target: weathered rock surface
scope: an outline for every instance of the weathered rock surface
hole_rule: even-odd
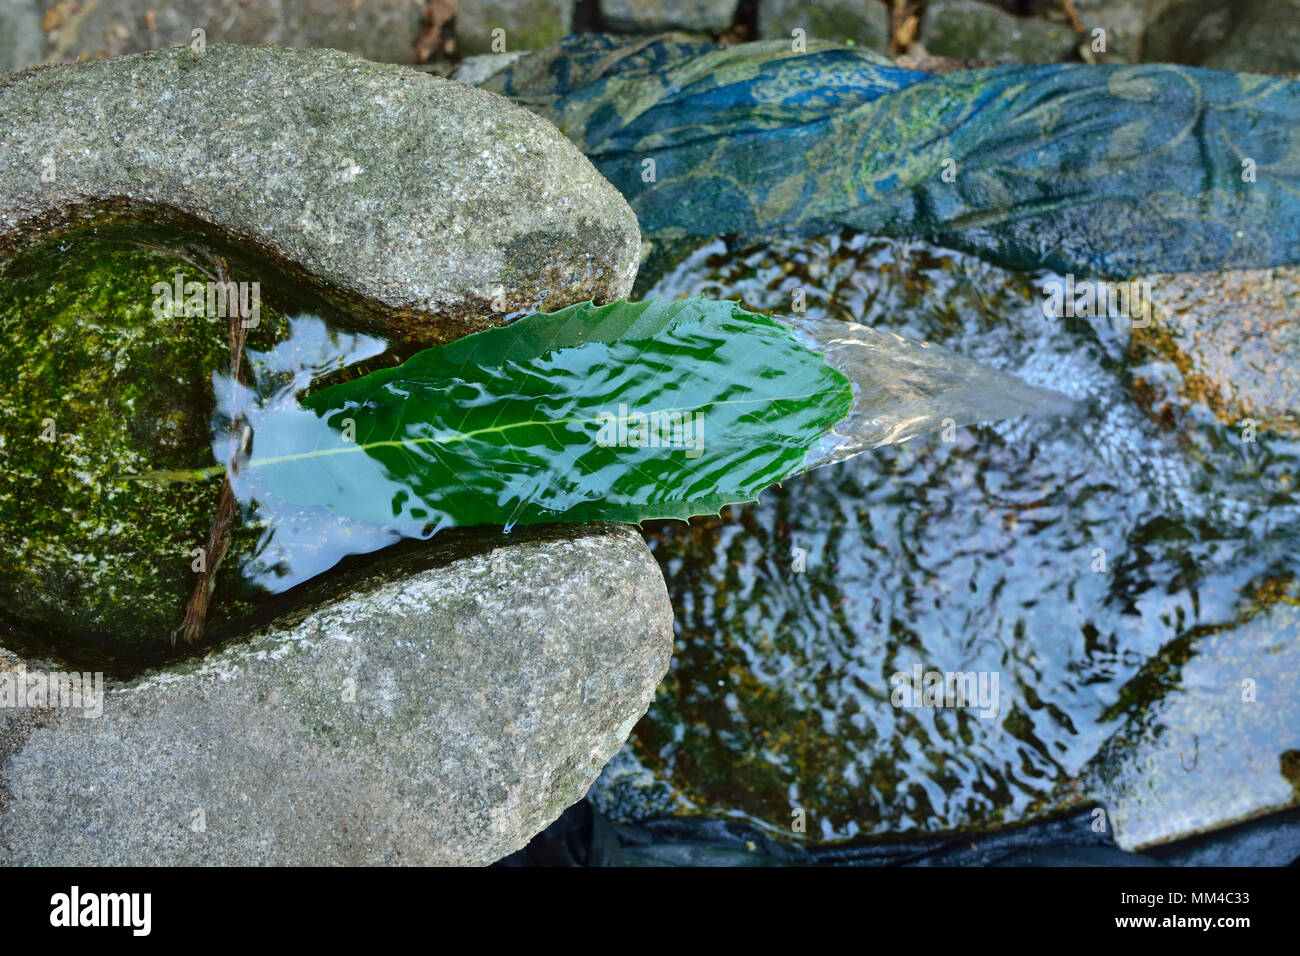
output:
[[[1107,809],[1117,844],[1130,851],[1215,829],[1300,802],[1300,704],[1295,693],[1300,679],[1300,615],[1294,602],[1283,599],[1248,623],[1179,638],[1152,660],[1139,679],[1160,685],[1163,695],[1131,716],[1096,756],[1084,778],[1089,792]]]
[[[920,29],[920,40],[929,54],[965,60],[1016,62],[1054,62],[1067,58],[1075,42],[1075,33],[1067,26],[1032,17],[1019,17],[977,0],[932,0],[927,5]]]
[[[455,31],[457,47],[462,54],[470,55],[518,51],[547,46],[558,41],[572,32],[574,0],[528,0],[522,3],[517,0],[462,0],[457,7],[455,17]],[[494,40],[500,40],[500,48],[494,48]]]
[[[0,73],[22,69],[41,61],[42,52],[41,13],[35,0],[0,0]]]
[[[883,53],[888,47],[890,35],[889,15],[885,5],[874,1],[860,2],[853,0],[824,0],[814,3],[807,3],[800,0],[760,0],[757,13],[759,39],[790,39],[794,29],[803,28],[808,36],[840,42],[848,42]]]
[[[1142,60],[1150,62],[1176,62],[1218,69],[1254,72],[1284,72],[1300,70],[1300,0],[1250,0],[1229,4],[1216,0],[1153,0],[1148,9],[1147,27],[1142,39]]]
[[[365,0],[365,4],[332,0],[168,0],[100,0],[94,3],[54,0],[26,0],[33,6],[39,6],[47,29],[46,42],[36,57],[19,64],[22,68],[48,58],[53,61],[94,58],[193,43],[198,29],[207,43],[273,44],[295,47],[326,47],[354,53],[381,62],[410,63],[419,27],[419,5],[407,0]]]
[[[515,850],[582,795],[646,709],[672,654],[672,614],[662,577],[638,533],[627,527],[589,524],[580,530],[532,529],[509,539],[463,538],[453,547],[406,549],[367,567],[317,584],[303,606],[240,641],[193,662],[173,665],[106,688],[98,719],[68,708],[0,709],[0,864],[484,864]],[[0,692],[23,662],[0,651]]]
[[[150,219],[168,217],[214,230],[259,252],[336,296],[356,299],[385,315],[387,329],[423,341],[450,339],[493,324],[492,313],[555,308],[577,301],[615,299],[630,291],[639,257],[638,223],[622,197],[560,133],[524,110],[485,91],[405,68],[375,64],[339,52],[209,45],[202,54],[185,47],[25,72],[0,79],[0,258],[104,211]]]
[[[735,15],[737,0],[600,0],[600,10],[605,26],[613,31],[633,33],[653,33],[676,30],[720,35],[729,29]]]
[[[1101,63],[1124,62],[1137,62],[1149,9],[1153,5],[1147,0],[1074,0],[1074,8],[1084,29],[1084,38],[1091,61]],[[1068,22],[1059,0],[1030,0],[1029,12],[1062,24]],[[1093,44],[1097,37],[1094,30],[1104,30],[1105,51],[1093,51]]]
[[[1237,427],[1250,418],[1261,432],[1300,438],[1300,276],[1300,268],[1287,268],[1227,271],[1219,273],[1150,275],[1152,320],[1146,328],[1134,328],[1131,349],[1137,398],[1156,420],[1180,428],[1203,417]]]
[[[492,76],[504,69],[531,51],[521,50],[513,52],[490,53],[466,57],[450,75],[455,81],[473,85],[480,85]]]

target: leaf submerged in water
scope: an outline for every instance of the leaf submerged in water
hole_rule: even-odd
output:
[[[724,505],[753,500],[761,490],[802,468],[807,452],[851,408],[852,392],[848,380],[776,322],[729,301],[694,300],[576,305],[420,352],[402,365],[324,389],[300,401],[255,406],[245,411],[252,434],[251,451],[239,464],[233,482],[238,495],[274,512],[276,502],[298,507],[324,507],[332,513],[417,533],[422,529],[466,525],[598,520],[633,522],[717,512]]]

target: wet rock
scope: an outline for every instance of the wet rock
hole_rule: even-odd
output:
[[[1201,421],[1241,427],[1249,418],[1261,433],[1300,438],[1300,350],[1300,267],[1258,270],[1235,270],[1221,273],[1150,275],[1152,310],[1150,326],[1134,328],[1130,350],[1137,399],[1157,421],[1180,430]]]
[[[1294,600],[1283,599],[1246,624],[1191,634],[1177,640],[1150,661],[1135,683],[1156,684],[1162,693],[1153,703],[1136,709],[1095,758],[1085,776],[1089,792],[1107,809],[1118,845],[1131,851],[1211,830],[1300,803],[1300,704],[1294,691],[1300,678],[1300,613]]]
[[[1300,810],[1293,810],[1244,823],[1225,831],[1218,831],[1204,838],[1196,838],[1157,848],[1147,855],[1174,866],[1221,866],[1277,867],[1294,866],[1300,859]]]
[[[466,55],[513,52],[545,47],[558,41],[572,32],[574,0],[531,0],[521,3],[516,0],[461,0],[455,15],[455,33],[458,51]],[[504,32],[495,35],[496,29]]]
[[[804,3],[797,0],[760,0],[758,8],[758,31],[760,39],[790,39],[793,29],[802,28],[808,37],[851,43],[883,53],[888,47],[890,35],[889,15],[885,5],[874,1],[832,0],[828,2]]]
[[[637,532],[621,526],[584,526],[580,532],[536,528],[510,538],[463,538],[455,548],[410,549],[315,587],[301,609],[210,655],[106,686],[98,719],[69,708],[0,708],[0,864],[266,864],[484,864],[519,848],[581,796],[645,710],[672,654],[672,615],[662,579]],[[0,652],[0,682],[22,666],[35,675],[40,665]]]
[[[0,324],[5,336],[0,387],[0,583],[10,621],[37,632],[42,647],[65,641],[94,652],[148,656],[168,646],[196,589],[219,495],[219,481],[145,485],[130,476],[211,464],[212,376],[229,364],[229,322],[224,311],[157,309],[157,284],[168,290],[177,276],[202,283],[218,249],[232,257],[231,280],[261,286],[262,308],[245,348],[264,351],[284,337],[286,314],[315,313],[379,332],[398,349],[433,344],[501,321],[486,298],[499,294],[505,308],[553,308],[590,297],[613,298],[629,291],[639,243],[635,220],[623,201],[559,133],[503,100],[463,85],[335,53],[216,46],[201,55],[175,50],[28,72],[0,85],[0,137],[13,161],[0,172],[0,247],[17,254],[0,260]],[[240,529],[218,573],[207,622],[219,626],[245,616],[256,597],[236,592],[244,559],[257,552],[258,529]],[[64,101],[92,104],[80,117],[63,111]],[[188,103],[168,114],[158,104]]]
[[[631,33],[654,33],[677,30],[717,35],[726,32],[732,24],[737,4],[736,0],[600,0],[600,10],[605,26],[612,31]]]
[[[163,5],[154,0],[102,0],[98,3],[78,5],[70,0],[42,0],[50,37],[43,55],[53,60],[76,60],[191,44],[201,29],[206,43],[273,44],[294,47],[326,47],[354,53],[377,62],[410,63],[418,31],[419,7],[410,0],[366,0],[364,5],[326,0],[173,0]]]
[[[1067,26],[1032,17],[1019,17],[977,0],[932,0],[927,5],[920,29],[919,39],[929,54],[966,60],[1032,63],[1061,61],[1069,57],[1076,41],[1075,33]]]
[[[1148,24],[1142,40],[1142,60],[1149,62],[1173,62],[1219,69],[1253,72],[1283,72],[1300,70],[1300,0],[1252,0],[1226,5],[1216,0],[1155,0],[1148,12]]]
[[[202,281],[202,262],[124,241],[66,242],[23,258],[0,277],[0,431],[0,587],[6,619],[43,635],[42,647],[64,643],[116,651],[160,651],[168,646],[196,582],[195,549],[205,548],[219,496],[219,481],[145,485],[128,477],[155,470],[180,469],[212,462],[213,373],[229,364],[228,319],[209,315],[183,316],[183,308],[155,308],[154,282],[171,289],[176,275]],[[220,570],[209,621],[215,624],[249,610],[241,601],[226,602],[230,574],[237,574],[235,555],[256,551],[257,532],[239,531],[230,561]],[[284,333],[283,315],[268,302],[260,304],[257,327],[247,331],[247,349],[265,349]]]
[[[41,13],[35,0],[0,0],[0,73],[22,69],[39,62],[42,57]]]
[[[331,51],[209,45],[203,53],[181,48],[26,72],[0,83],[0,149],[8,159],[0,175],[0,257],[85,222],[88,213],[176,219],[230,236],[334,296],[352,298],[374,311],[382,327],[416,341],[446,340],[492,324],[491,313],[554,308],[587,298],[614,299],[630,291],[639,255],[639,227],[625,201],[557,130],[500,97],[452,81]]]

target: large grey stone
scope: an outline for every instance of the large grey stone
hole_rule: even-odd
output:
[[[195,30],[202,30],[207,43],[274,44],[297,47],[327,47],[355,53],[375,61],[410,63],[419,27],[419,5],[411,0],[208,0],[105,0],[76,4],[66,0],[41,0],[49,32],[43,58],[72,60],[191,44]]]
[[[1174,62],[1226,70],[1264,72],[1290,72],[1300,70],[1300,0],[1245,0],[1227,5],[1218,0],[1152,0],[1148,13],[1148,22],[1142,43],[1142,60],[1150,62]]]
[[[674,30],[680,30],[710,34],[722,34],[730,28],[735,15],[738,0],[600,0],[600,10],[605,26],[612,31],[635,33],[652,33]]]
[[[672,613],[662,576],[639,534],[623,525],[588,525],[566,529],[534,529],[510,538],[474,536],[439,547],[406,548],[366,568],[317,583],[300,609],[201,659],[156,669],[127,682],[108,684],[98,719],[69,708],[0,709],[0,864],[483,864],[516,850],[583,794],[644,713],[672,655]],[[0,651],[0,680],[24,664]]]
[[[559,41],[572,31],[574,0],[465,0],[461,0],[455,16],[455,32],[458,52],[468,55],[512,52],[544,47]]]
[[[890,36],[889,14],[885,5],[875,0],[825,0],[809,3],[798,0],[759,0],[757,15],[758,35],[760,39],[791,39],[793,29],[802,28],[807,36],[840,42],[847,42],[883,53],[888,47]]]
[[[42,53],[41,13],[35,0],[0,0],[0,73],[22,69],[40,61]]]
[[[0,258],[107,212],[215,229],[329,293],[382,316],[385,331],[425,342],[453,338],[504,320],[490,314],[555,308],[589,298],[613,300],[630,292],[639,257],[638,222],[622,197],[558,131],[532,114],[486,91],[401,67],[376,64],[336,51],[208,45],[204,52],[180,48],[32,70],[0,79]]]
[[[1146,25],[1149,0],[1074,0],[1074,8],[1084,29],[1083,39],[1091,62],[1138,62],[1142,37]],[[1029,12],[1062,24],[1067,22],[1060,0],[1030,0]],[[1099,39],[1104,39],[1104,50],[1093,50],[1094,44]],[[1103,36],[1096,35],[1097,30],[1105,31]]]
[[[1011,62],[1055,62],[1068,57],[1075,42],[1075,33],[1067,26],[1032,17],[1015,16],[978,0],[929,0],[920,29],[920,40],[927,52],[934,55],[959,59]]]
[[[1107,809],[1118,846],[1132,851],[1216,829],[1300,803],[1300,702],[1295,691],[1300,684],[1300,616],[1291,596],[1278,602],[1247,623],[1185,635],[1160,651],[1137,680],[1159,686],[1163,695],[1144,709],[1135,709],[1098,753],[1083,776],[1085,789]]]

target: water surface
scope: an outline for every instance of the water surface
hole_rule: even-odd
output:
[[[789,315],[796,289],[806,296],[806,319],[856,322],[939,345],[1075,399],[1078,413],[1066,418],[1028,418],[925,435],[807,473],[720,517],[647,526],[647,538],[664,571],[676,613],[677,646],[672,669],[632,739],[592,791],[602,807],[624,821],[675,812],[739,816],[789,835],[795,809],[807,811],[807,838],[833,840],[859,835],[978,828],[1031,819],[1087,800],[1082,777],[1089,760],[1128,716],[1138,715],[1179,683],[1176,668],[1165,682],[1152,682],[1143,665],[1195,628],[1229,627],[1292,591],[1300,554],[1294,478],[1300,447],[1281,441],[1243,446],[1235,430],[1210,424],[1191,435],[1162,431],[1131,400],[1124,321],[1048,318],[1041,307],[1044,276],[1008,273],[957,252],[847,233],[766,244],[709,244],[664,277],[649,294],[737,296],[750,308]],[[990,720],[970,710],[892,707],[890,676],[916,668],[998,674],[998,715]]]

